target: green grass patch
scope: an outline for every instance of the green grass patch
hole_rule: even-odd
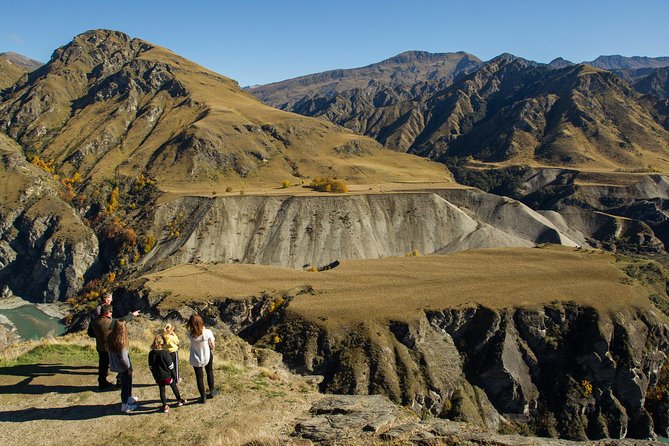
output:
[[[94,348],[90,347],[71,344],[56,344],[52,345],[41,345],[36,347],[24,354],[13,360],[0,360],[0,366],[7,367],[7,366],[31,364],[50,363],[75,364],[88,363],[97,363],[97,353]]]
[[[264,390],[268,389],[269,385],[266,378],[263,374],[257,374],[253,379],[252,384],[250,388],[253,390],[258,390],[256,391]]]

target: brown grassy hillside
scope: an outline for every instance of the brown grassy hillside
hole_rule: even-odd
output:
[[[271,109],[240,89],[235,81],[210,71],[165,49],[115,31],[97,30],[79,35],[70,43],[56,50],[50,62],[27,82],[19,87],[0,105],[0,127],[21,144],[28,154],[55,161],[61,172],[68,174],[78,171],[86,178],[102,179],[120,175],[134,176],[146,171],[167,188],[187,191],[195,182],[216,189],[230,182],[278,186],[285,180],[297,182],[318,176],[338,177],[352,183],[369,183],[420,178],[441,181],[448,178],[444,169],[409,156],[398,157],[375,142],[329,123]]]
[[[556,301],[574,301],[578,304],[604,310],[614,310],[626,307],[649,307],[648,290],[628,277],[623,270],[628,264],[605,252],[551,246],[543,248],[520,248],[477,250],[442,256],[399,257],[371,260],[346,260],[333,270],[316,273],[259,265],[184,265],[148,275],[146,285],[153,293],[171,293],[159,306],[165,309],[174,308],[189,302],[230,298],[244,299],[271,290],[281,291],[311,284],[315,293],[296,296],[287,309],[317,323],[340,326],[364,320],[411,320],[426,310],[439,310],[461,306],[480,305],[491,308],[532,307]]]

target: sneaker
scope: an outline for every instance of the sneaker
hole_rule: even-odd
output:
[[[198,403],[200,404],[204,404],[206,403],[206,399],[202,397],[198,398]]]
[[[178,400],[176,404],[177,407],[181,407],[185,405],[187,402],[187,400],[183,398],[179,400]]]
[[[211,399],[219,395],[220,395],[220,391],[218,389],[214,389],[209,393],[207,394],[207,398],[210,399]]]
[[[138,402],[138,398],[135,396],[129,396],[127,402],[129,404],[136,404]]]
[[[168,413],[169,411],[169,406],[166,405],[162,407],[162,413]]]
[[[134,404],[122,404],[121,407],[121,412],[123,413],[127,413],[133,411],[137,409],[137,406]]]

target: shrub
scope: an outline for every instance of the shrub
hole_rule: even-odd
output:
[[[106,210],[107,214],[111,215],[112,214],[118,209],[118,203],[119,191],[118,187],[114,187],[110,195],[108,203]]]
[[[142,248],[143,253],[146,254],[152,250],[155,245],[157,241],[156,236],[152,233],[150,233],[146,235]]]
[[[34,165],[40,168],[49,173],[54,174],[55,170],[54,164],[54,160],[45,161],[40,158],[36,155],[35,155],[30,158],[30,162]]]
[[[233,191],[231,190],[233,190],[231,186],[227,186],[225,190],[225,192],[229,193]]]
[[[321,192],[344,193],[348,192],[348,187],[343,181],[328,177],[315,177],[309,186],[314,190]]]
[[[286,180],[282,182],[282,188],[287,188],[291,186],[292,185],[290,181]]]

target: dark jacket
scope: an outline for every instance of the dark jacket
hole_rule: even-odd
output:
[[[172,361],[171,356],[167,350],[151,350],[148,357],[148,364],[153,376],[156,381],[161,381],[167,378],[171,378],[174,365]]]
[[[93,327],[93,331],[95,336],[96,342],[96,350],[99,352],[107,352],[106,340],[110,333],[113,327],[113,319],[109,317],[101,316],[92,321]]]

